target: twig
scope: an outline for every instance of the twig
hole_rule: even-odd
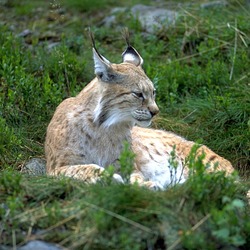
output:
[[[211,214],[208,214],[204,217],[196,224],[191,228],[191,231],[194,231],[199,227],[208,219],[211,217]]]
[[[206,220],[210,218],[211,214],[207,214],[206,216],[202,218],[199,222],[192,227],[190,231],[194,232],[192,231],[194,231],[202,225]],[[174,250],[177,245],[183,240],[180,238],[178,239],[169,247],[168,246],[168,250]]]

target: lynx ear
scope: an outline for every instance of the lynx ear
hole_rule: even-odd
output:
[[[100,54],[96,48],[96,47],[93,34],[89,28],[89,35],[92,43],[93,49],[93,55],[95,71],[96,76],[100,79],[105,82],[113,82],[118,81],[119,76],[112,67],[111,63],[104,57]]]
[[[131,46],[129,40],[129,33],[127,29],[124,29],[124,37],[126,41],[127,45],[127,46],[126,50],[122,53],[123,62],[126,62],[131,63],[137,66],[141,66],[143,64],[143,60],[139,53],[136,50],[136,49]]]
[[[100,55],[98,51],[94,48],[93,49],[93,55],[95,71],[96,76],[105,82],[109,82],[114,81],[117,74],[113,69],[110,62],[107,59]]]

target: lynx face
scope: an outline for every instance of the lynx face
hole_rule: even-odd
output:
[[[140,81],[139,81],[136,87],[137,88],[132,89],[130,98],[134,104],[135,107],[131,109],[131,114],[136,124],[143,127],[149,126],[151,122],[152,117],[157,114],[159,110],[155,102],[155,90],[151,81],[147,78],[144,79]]]
[[[101,96],[95,109],[95,117],[94,122],[105,127],[109,127],[116,124],[123,123],[130,123],[132,126],[136,124],[143,127],[149,126],[154,115],[160,112],[155,102],[155,90],[152,82],[146,75],[141,67],[142,60],[134,49],[129,55],[130,62],[126,57],[123,63],[119,64],[110,64],[107,59],[100,58],[100,55],[94,52],[95,66],[99,84],[99,89]],[[139,66],[133,63],[133,62],[140,62]],[[101,68],[105,66],[105,70]],[[101,73],[97,74],[99,70]]]

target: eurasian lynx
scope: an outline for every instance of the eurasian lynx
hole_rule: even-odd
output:
[[[187,178],[188,174],[187,168],[184,163],[194,143],[170,132],[145,128],[150,125],[152,118],[158,113],[159,109],[155,102],[155,90],[153,84],[142,69],[143,60],[137,51],[127,42],[127,49],[122,54],[123,62],[119,64],[112,64],[98,52],[93,40],[93,54],[96,77],[75,97],[64,100],[57,108],[47,130],[45,149],[47,164],[47,173],[51,175],[64,175],[81,179],[90,183],[95,183],[100,177],[105,168],[112,164],[116,169],[116,173],[113,177],[118,181],[123,181],[119,171],[119,157],[125,141],[130,144],[132,151],[136,154],[133,172],[129,182],[154,188],[166,188],[171,182],[172,168],[170,158],[175,145],[177,167],[174,172],[175,178],[182,182]],[[230,162],[216,154],[205,146],[201,146],[197,152],[206,154],[204,162],[213,164],[218,162],[218,169],[231,173],[233,168]]]

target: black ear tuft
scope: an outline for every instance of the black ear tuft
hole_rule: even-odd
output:
[[[100,59],[107,63],[110,63],[109,60],[108,60],[103,56],[100,54],[96,47],[95,41],[94,39],[94,35],[90,29],[89,27],[89,34],[93,49],[97,55],[98,55]]]
[[[127,44],[127,48],[128,47],[130,46],[129,35],[130,37],[128,29],[126,26],[123,30],[123,36]]]

